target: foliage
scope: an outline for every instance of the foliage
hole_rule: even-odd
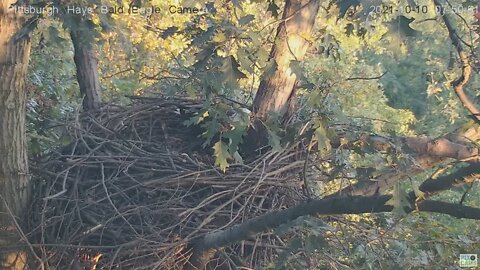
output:
[[[292,61],[290,68],[301,80],[297,91],[298,107],[295,123],[283,128],[277,115],[262,124],[267,129],[269,148],[280,154],[294,142],[304,139],[310,143],[309,154],[317,163],[304,166],[322,170],[314,175],[300,175],[304,178],[323,179],[314,183],[315,195],[321,197],[333,193],[347,184],[374,181],[389,169],[405,167],[412,157],[397,150],[379,151],[358,139],[364,133],[390,139],[400,136],[426,135],[436,137],[459,128],[467,123],[468,115],[450,88],[450,83],[461,74],[455,50],[450,44],[448,34],[434,14],[434,5],[425,1],[374,1],[338,0],[324,3],[318,15],[314,39],[305,61]],[[206,9],[199,14],[173,15],[162,13],[149,16],[93,15],[90,19],[95,38],[104,99],[125,105],[131,101],[124,96],[181,96],[201,102],[200,109],[185,117],[179,127],[202,130],[196,136],[203,150],[214,157],[213,165],[224,174],[245,164],[241,146],[251,125],[251,106],[261,77],[275,71],[276,63],[268,58],[282,10],[282,1],[227,1],[215,0],[203,5],[196,1],[154,1],[150,3],[166,11],[171,4],[195,5]],[[297,220],[290,227],[298,233],[285,246],[276,261],[264,262],[271,269],[293,269],[345,267],[367,269],[439,268],[454,265],[459,253],[468,253],[478,249],[480,226],[473,222],[420,213],[404,214],[406,191],[416,187],[430,175],[428,171],[410,178],[410,183],[395,186],[391,203],[395,208],[395,215],[356,215],[328,218],[321,222],[316,219]],[[40,21],[33,36],[34,44],[28,81],[31,86],[29,106],[29,147],[32,157],[46,153],[55,146],[67,145],[73,138],[64,135],[65,130],[55,128],[59,122],[74,118],[79,107],[72,48],[68,40],[68,31],[76,26],[61,18],[45,17]],[[478,44],[478,29],[471,29],[474,23],[471,14],[458,14],[464,17],[452,16],[461,36],[469,44]],[[441,197],[455,202],[465,190],[454,190]],[[479,206],[477,184],[468,198],[469,204]],[[405,12],[405,7],[414,5],[427,6],[428,12]],[[475,75],[467,89],[479,96],[478,79]],[[372,6],[393,7],[391,12],[369,12]],[[332,147],[334,136],[344,134],[338,148]],[[451,1],[452,6],[473,5],[469,2]],[[120,1],[105,1],[105,4],[113,5]],[[478,45],[472,45],[471,50],[476,54]]]

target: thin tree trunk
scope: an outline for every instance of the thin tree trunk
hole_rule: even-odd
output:
[[[19,222],[24,218],[31,190],[28,171],[25,116],[26,112],[25,108],[26,103],[25,78],[28,66],[30,50],[30,41],[28,37],[17,42],[13,42],[13,37],[22,26],[25,21],[22,15],[10,7],[16,0],[0,0],[0,246],[7,245],[19,240],[16,232],[14,218]],[[0,254],[0,269],[24,269],[26,256],[24,252],[19,251],[6,254]]]
[[[72,42],[74,46],[74,60],[76,67],[77,75],[77,79],[79,86],[81,95],[83,99],[83,109],[86,111],[99,108],[101,103],[101,87],[98,72],[98,65],[94,50],[92,33],[89,30],[85,23],[81,23],[77,26],[79,29],[72,30],[70,33]]]
[[[288,109],[289,104],[289,100],[294,91],[297,77],[290,67],[292,61],[302,61],[310,44],[308,40],[312,32],[319,7],[319,0],[287,0],[285,6],[281,24],[278,27],[274,45],[270,54],[270,58],[276,62],[276,71],[262,79],[257,93],[253,105],[254,112],[259,119],[264,120],[273,112],[282,117]]]
[[[278,27],[274,45],[270,54],[270,59],[275,61],[275,72],[269,72],[261,81],[253,105],[253,111],[256,118],[254,122],[254,128],[249,130],[244,144],[242,147],[247,154],[267,144],[267,134],[266,129],[263,123],[273,116],[278,116],[277,121],[283,125],[288,124],[295,110],[295,88],[297,84],[297,76],[291,67],[292,61],[302,61],[310,44],[309,40],[314,26],[319,7],[319,0],[286,0],[282,21]]]

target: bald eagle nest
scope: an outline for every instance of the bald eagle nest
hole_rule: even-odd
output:
[[[225,173],[215,167],[213,155],[202,148],[199,127],[188,128],[182,123],[201,109],[202,105],[199,101],[179,98],[144,98],[135,100],[127,107],[109,105],[94,113],[81,115],[67,127],[73,140],[69,145],[42,158],[34,164],[35,186],[34,202],[30,214],[31,239],[36,256],[42,260],[46,269],[183,269],[192,253],[188,243],[209,233],[227,228],[271,211],[289,207],[304,199],[300,174],[304,170],[303,151],[298,144],[282,152],[268,152],[237,165],[232,165]],[[231,269],[259,267],[273,261],[286,244],[285,237],[281,238],[272,233],[266,233],[218,250],[207,268]]]

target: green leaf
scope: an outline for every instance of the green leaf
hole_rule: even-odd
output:
[[[205,130],[205,131],[202,135],[205,139],[205,141],[202,146],[205,147],[210,144],[212,140],[219,132],[222,127],[220,123],[214,119],[210,120],[212,121],[206,121],[202,126]]]
[[[249,54],[245,49],[241,48],[239,48],[237,52],[237,58],[239,62],[241,67],[245,69],[246,71],[250,73],[254,73],[254,69],[252,67],[253,63],[251,59],[249,58]]]
[[[419,32],[410,27],[410,23],[411,23],[416,19],[412,18],[408,18],[402,15],[400,15],[395,19],[388,24],[389,33],[398,35],[402,38],[409,37],[413,37],[417,36]]]
[[[273,151],[278,152],[284,149],[282,147],[281,144],[281,138],[274,132],[270,130],[268,130],[268,138],[269,144],[272,148]]]
[[[224,173],[229,166],[228,160],[232,158],[229,152],[228,151],[228,147],[224,142],[220,141],[218,141],[212,148],[214,149],[215,163],[215,165],[219,167]]]
[[[249,23],[255,19],[255,16],[251,14],[244,16],[239,19],[239,22],[241,26],[244,26]]]
[[[269,52],[263,48],[259,48],[256,54],[256,60],[260,67],[265,68],[273,61],[274,61],[273,59],[269,60]],[[256,35],[252,35],[251,33],[250,37],[252,38]],[[257,40],[261,40],[260,38]],[[276,61],[275,64],[276,66]]]
[[[375,170],[375,168],[371,167],[360,167],[356,168],[356,175],[358,180],[361,181],[369,181],[372,175]]]
[[[137,87],[138,87],[138,82],[134,81],[135,80],[121,79],[120,79],[115,78],[111,79],[112,84],[120,91],[128,93],[132,91]]]
[[[420,199],[424,199],[425,197],[425,193],[423,192],[419,189],[419,186],[414,184],[413,187],[413,191],[414,189],[415,197],[418,199],[416,200]]]
[[[405,190],[400,184],[401,183],[396,183],[394,187],[393,194],[392,198],[384,204],[388,205],[392,205],[393,206],[393,210],[392,212],[397,218],[401,218],[406,216],[407,214],[405,210],[405,208],[409,208],[410,206],[408,199],[408,195]]]
[[[271,12],[272,16],[276,18],[279,16],[279,11],[280,9],[278,5],[277,6],[274,0],[270,0],[268,4],[267,11],[267,12]]]
[[[241,10],[242,10],[241,3],[242,0],[232,0],[233,3],[235,7],[240,9]]]
[[[39,21],[39,15],[37,15],[29,19],[28,20],[28,21],[24,23],[21,29],[17,31],[13,37],[13,40],[15,43],[20,41],[29,36],[31,32],[33,32],[36,28]]]
[[[223,62],[223,64],[220,70],[222,71],[223,75],[223,79],[227,86],[231,88],[236,88],[238,79],[246,78],[246,75],[243,73],[238,69],[239,65],[235,58],[232,56],[228,56],[230,57],[225,58]]]
[[[238,164],[244,164],[244,162],[242,156],[240,155],[238,151],[236,151],[233,153],[233,157],[237,165]]]
[[[327,245],[325,238],[321,235],[312,234],[308,236],[305,241],[305,249],[308,253],[313,254],[317,252],[319,250],[326,247]]]
[[[195,57],[196,61],[194,65],[192,66],[196,69],[206,68],[208,61],[211,57],[215,51],[215,47],[213,44],[209,44],[209,46],[208,46],[196,54]]]
[[[202,32],[195,37],[192,41],[192,46],[199,46],[204,44],[208,42],[215,34],[216,27],[210,26],[206,31]]]
[[[348,37],[352,35],[354,32],[354,25],[352,23],[348,23],[345,28],[345,32]]]
[[[420,32],[410,27],[410,23],[414,21],[414,18],[408,18],[402,15],[400,15],[393,20],[387,24],[388,31],[381,37],[384,39],[388,39],[389,44],[385,47],[393,53],[395,57],[398,57],[405,54],[409,51],[407,40],[412,37],[418,36]]]
[[[296,76],[299,81],[306,81],[306,79],[304,75],[303,69],[301,65],[301,61],[293,60],[289,62],[289,67]]]
[[[324,119],[317,121],[312,140],[317,142],[319,154],[322,156],[328,155],[329,154],[331,150],[331,146],[329,133],[326,122]]]
[[[179,29],[179,28],[175,26],[171,26],[164,30],[160,33],[160,37],[163,39],[167,39],[169,37],[174,35],[175,34],[176,34]]]
[[[345,17],[346,14],[349,9],[357,6],[360,5],[360,1],[358,0],[342,0],[338,2],[337,5],[339,9],[339,18],[341,18]]]
[[[273,59],[271,59],[268,63],[265,68],[265,70],[262,76],[263,78],[267,78],[273,75],[276,71],[278,66],[277,65],[276,61]]]

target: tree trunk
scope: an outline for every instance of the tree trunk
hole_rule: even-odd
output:
[[[290,67],[291,61],[302,61],[310,44],[308,39],[311,35],[319,7],[319,0],[287,0],[285,6],[281,24],[278,27],[274,45],[270,54],[270,58],[274,60],[276,64],[276,70],[272,73],[262,79],[254,101],[253,108],[255,115],[261,120],[265,120],[271,112],[283,117],[289,106],[289,100],[294,91],[297,79],[296,75]]]
[[[101,89],[98,71],[98,65],[93,44],[93,37],[91,32],[84,22],[77,20],[80,22],[77,29],[71,31],[70,33],[74,49],[74,60],[76,67],[77,75],[77,79],[79,86],[81,95],[83,99],[83,109],[86,111],[99,108],[101,103]]]
[[[263,122],[270,120],[277,120],[281,125],[285,125],[289,123],[295,110],[295,88],[297,84],[297,76],[291,68],[292,61],[302,61],[310,44],[309,41],[314,25],[316,16],[319,8],[319,0],[286,0],[282,21],[278,27],[274,45],[271,50],[270,57],[275,63],[275,70],[262,78],[253,105],[253,111],[255,118],[253,128],[248,130],[247,136],[242,147],[244,153],[248,154],[266,145],[268,141],[267,131]],[[272,116],[279,117],[274,119]]]
[[[25,79],[28,65],[30,50],[30,41],[28,37],[17,42],[13,42],[13,37],[22,26],[25,21],[22,15],[10,7],[16,0],[0,0],[0,246],[7,245],[19,240],[18,234],[16,232],[14,218],[20,220],[24,217],[29,199],[31,186],[28,172],[26,140],[25,110],[26,102]],[[0,269],[22,269],[25,264],[25,253],[20,251],[7,254],[0,254]]]

